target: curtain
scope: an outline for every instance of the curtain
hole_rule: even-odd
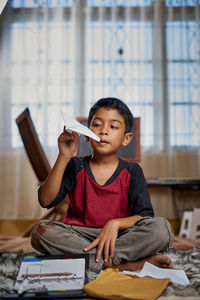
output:
[[[38,182],[23,148],[14,119],[28,106],[42,144],[52,166],[57,156],[57,138],[63,127],[60,111],[65,110],[71,117],[87,116],[90,106],[100,98],[110,96],[119,98],[126,102],[134,115],[141,117],[141,141],[142,155],[141,164],[146,178],[169,177],[200,177],[200,96],[199,92],[200,76],[199,64],[200,58],[200,8],[199,1],[186,1],[114,0],[18,1],[8,2],[0,18],[0,174],[1,181],[0,188],[1,207],[0,219],[35,219],[44,214],[37,201]],[[169,191],[159,192],[152,193],[156,213],[173,218],[173,202]],[[186,207],[198,206],[199,195],[197,191],[192,202],[189,194],[177,196],[181,211]]]
[[[15,120],[20,113],[27,107],[29,107],[34,124],[51,165],[52,165],[57,154],[57,148],[52,146],[52,141],[57,133],[62,128],[58,113],[63,105],[63,98],[70,98],[65,93],[70,93],[70,89],[67,90],[64,85],[64,80],[70,71],[66,66],[65,56],[69,56],[70,49],[67,45],[66,38],[71,15],[65,20],[63,18],[63,8],[56,7],[54,9],[47,6],[35,7],[26,7],[25,4],[20,7],[11,7],[12,2],[9,1],[7,6],[3,12],[1,18],[1,118],[0,173],[1,183],[0,185],[2,210],[1,208],[0,219],[36,219],[42,216],[46,211],[39,206],[37,199],[37,194],[39,183],[28,159],[22,144]],[[64,101],[65,107],[71,107],[67,101]],[[65,63],[61,63],[62,59]]]

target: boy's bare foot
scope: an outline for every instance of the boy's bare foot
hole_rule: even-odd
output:
[[[104,263],[104,267],[106,268],[110,267],[111,268],[117,268],[120,270],[126,270],[133,271],[137,270],[142,269],[143,266],[145,262],[148,262],[158,267],[163,268],[172,268],[172,264],[171,259],[167,256],[159,254],[158,254],[139,260],[133,262],[123,261],[118,265],[114,265],[111,258],[109,258],[108,262]]]

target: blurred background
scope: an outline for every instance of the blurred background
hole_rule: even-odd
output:
[[[0,199],[1,203],[0,218],[0,232],[24,231],[25,224],[41,217],[44,213],[37,201],[38,182],[24,149],[15,121],[16,117],[28,106],[41,142],[52,166],[57,155],[57,138],[64,126],[60,111],[64,111],[72,117],[87,117],[90,106],[100,98],[110,96],[122,99],[129,107],[135,117],[140,117],[141,123],[141,164],[146,178],[200,178],[200,0],[189,0],[8,0],[0,18]],[[167,188],[162,190],[152,188],[150,192],[156,213],[170,219],[176,218],[171,190]],[[184,191],[176,195],[180,219],[185,208],[200,207],[200,191]]]

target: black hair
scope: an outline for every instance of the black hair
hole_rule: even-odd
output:
[[[125,133],[131,132],[131,131],[133,124],[133,115],[128,107],[124,102],[119,99],[111,97],[106,97],[108,98],[103,98],[98,100],[91,108],[89,112],[88,121],[88,127],[89,127],[94,114],[95,114],[97,110],[103,107],[107,108],[111,108],[116,109],[119,113],[124,119],[125,123]]]

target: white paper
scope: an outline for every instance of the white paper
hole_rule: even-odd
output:
[[[82,289],[84,284],[85,276],[85,258],[69,259],[46,259],[42,260],[35,258],[28,260],[23,260],[20,267],[15,286],[19,293],[19,290],[22,285],[24,290],[32,289],[34,290],[42,287],[46,287],[48,291],[73,290]],[[39,277],[26,277],[25,279],[21,276],[24,274],[40,274],[44,275],[46,273],[65,273],[66,271],[73,274],[68,276],[61,276]],[[23,285],[25,281],[26,285]]]
[[[0,0],[0,14],[1,14],[7,2],[7,0]]]
[[[144,277],[161,278],[170,278],[170,281],[181,285],[189,285],[190,283],[190,282],[184,270],[177,270],[173,269],[161,268],[155,266],[147,262],[145,262],[145,263],[142,270],[139,272],[124,271],[123,273],[127,274],[136,275],[140,277]]]
[[[75,119],[70,117],[63,112],[61,112],[63,119],[64,122],[66,127],[66,130],[70,132],[74,131],[80,134],[82,134],[91,138],[99,142],[100,142],[100,138],[87,127],[83,125]]]

